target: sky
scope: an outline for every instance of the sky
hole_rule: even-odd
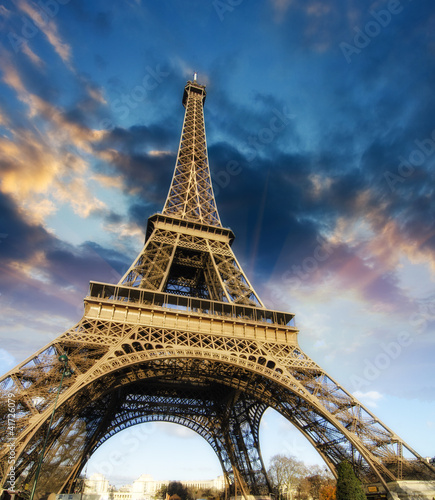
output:
[[[435,340],[435,8],[432,0],[387,0],[360,2],[353,0],[207,0],[148,2],[144,0],[4,0],[0,6],[0,309],[0,373],[5,373],[81,319],[89,281],[117,282],[142,248],[147,217],[162,209],[173,173],[184,113],[181,103],[184,85],[197,70],[199,83],[207,85],[205,114],[209,159],[221,222],[237,234],[233,248],[246,274],[267,307],[295,313],[300,345],[306,353],[422,456],[435,456],[435,393],[434,368]],[[114,483],[128,482],[146,473],[157,479],[212,479],[221,473],[217,458],[206,442],[192,432],[172,424],[145,424],[118,434],[102,446],[88,462],[87,473],[102,471]],[[311,447],[280,415],[268,410],[261,424],[261,446],[266,465],[275,453],[291,454],[310,463],[322,463]],[[138,444],[126,449],[125,438]]]

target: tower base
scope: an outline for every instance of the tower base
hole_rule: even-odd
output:
[[[388,499],[389,500],[435,500],[435,481],[396,481],[387,483],[390,492],[387,492],[381,483],[365,486],[366,495],[368,500]]]

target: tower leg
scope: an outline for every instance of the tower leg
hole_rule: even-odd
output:
[[[249,495],[262,495],[271,493],[271,488],[261,455],[259,443],[259,431],[260,419],[267,407],[238,390],[231,390],[225,405],[220,407],[219,418],[221,434],[220,441],[225,442],[226,453],[231,463],[232,472],[230,480],[234,485],[235,482],[245,498]]]

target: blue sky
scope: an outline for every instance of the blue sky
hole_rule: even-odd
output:
[[[0,242],[1,370],[3,374],[79,320],[89,280],[116,282],[141,249],[147,217],[163,208],[173,171],[183,118],[181,100],[184,84],[197,71],[199,81],[207,85],[205,114],[210,164],[221,221],[237,234],[233,249],[266,306],[296,313],[300,346],[334,378],[354,394],[422,456],[435,456],[435,384],[433,374],[435,346],[435,212],[434,189],[435,155],[435,9],[431,0],[347,1],[248,0],[164,1],[5,0],[0,7],[1,44],[0,103]],[[109,474],[114,482],[132,479],[145,472],[162,479],[211,478],[220,474],[218,461],[202,439],[173,425],[147,425],[146,440]],[[275,453],[292,453],[312,464],[319,460],[282,419],[268,411],[261,428],[265,462]],[[98,450],[106,457],[120,448],[121,433]],[[89,461],[88,472],[96,470],[103,459],[97,454]],[[183,448],[183,460],[167,458],[171,450]]]

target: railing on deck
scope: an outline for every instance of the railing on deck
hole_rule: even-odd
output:
[[[136,288],[96,282],[90,282],[90,291],[87,298],[100,299],[133,304],[138,305],[142,304],[153,307],[158,307],[211,315],[229,317],[237,319],[249,320],[284,326],[295,326],[294,319],[294,314],[241,305],[166,293],[157,292]]]

